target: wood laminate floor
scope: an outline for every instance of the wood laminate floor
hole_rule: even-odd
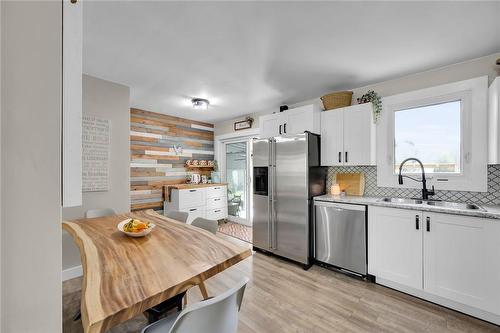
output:
[[[358,280],[314,265],[309,271],[304,271],[301,267],[279,259],[256,253],[255,255],[208,280],[207,287],[211,295],[215,295],[230,287],[243,276],[250,277],[250,282],[246,290],[240,315],[239,333],[318,332],[475,332],[500,332],[500,327],[378,285]],[[81,277],[63,283],[63,327],[65,333],[78,333],[83,332],[80,321],[72,322],[71,318],[79,307]],[[112,333],[120,332],[125,333],[139,332],[147,324],[144,316],[139,316],[112,329]],[[202,299],[198,288],[192,288],[187,295],[190,303]]]

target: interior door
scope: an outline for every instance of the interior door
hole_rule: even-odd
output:
[[[336,166],[343,165],[344,151],[343,114],[343,109],[321,112],[321,165],[326,166]]]
[[[307,145],[308,147],[307,134],[300,134],[292,137],[280,137],[276,138],[275,149],[275,159],[276,163],[275,174],[275,186],[274,207],[275,211],[274,234],[274,245],[276,254],[304,263],[308,263],[309,251],[309,216],[307,175],[306,171],[308,154]]]
[[[439,296],[476,307],[486,309],[488,294],[496,291],[487,289],[492,283],[488,282],[492,275],[488,270],[493,264],[488,255],[488,245],[485,224],[492,222],[487,220],[447,214],[427,213],[425,222],[429,224],[424,233],[424,290]],[[495,284],[498,289],[498,280]]]
[[[379,207],[369,207],[368,228],[368,269],[369,273],[377,277],[403,285],[418,289],[422,289],[423,285],[422,274],[422,230],[423,226],[422,219],[422,213],[418,211]]]
[[[343,141],[344,155],[343,157],[344,165],[370,165],[371,161],[371,142],[372,110],[371,103],[367,103],[350,107],[343,112],[343,123],[344,127],[343,134],[344,138]]]

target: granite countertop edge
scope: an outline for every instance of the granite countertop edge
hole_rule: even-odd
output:
[[[365,205],[374,206],[405,209],[451,214],[492,219],[500,219],[500,206],[478,205],[486,211],[480,211],[464,210],[460,209],[439,207],[419,204],[408,204],[385,202],[380,201],[381,197],[349,196],[337,196],[328,194],[314,197],[314,201],[322,201],[344,203]]]

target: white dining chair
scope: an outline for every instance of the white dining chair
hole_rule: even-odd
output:
[[[248,282],[248,278],[243,278],[236,286],[217,296],[204,301],[187,306],[182,312],[169,316],[145,327],[141,333],[236,333],[238,325],[238,313],[240,310],[245,288]]]
[[[87,210],[85,214],[85,217],[88,218],[92,218],[103,217],[107,216],[114,215],[116,214],[115,210],[111,208],[104,208],[102,209],[97,209]]]
[[[218,229],[218,221],[214,220],[207,219],[199,217],[195,219],[194,219],[191,225],[204,229],[214,234],[216,234],[216,233]]]
[[[169,218],[173,219],[180,222],[186,223],[190,213],[173,210],[171,211],[167,211],[165,214],[166,217]]]

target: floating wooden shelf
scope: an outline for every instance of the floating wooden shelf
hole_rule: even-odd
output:
[[[190,166],[185,166],[186,168],[191,169],[201,169],[199,168],[208,169],[212,169],[215,167],[211,166],[198,166],[188,165]]]

